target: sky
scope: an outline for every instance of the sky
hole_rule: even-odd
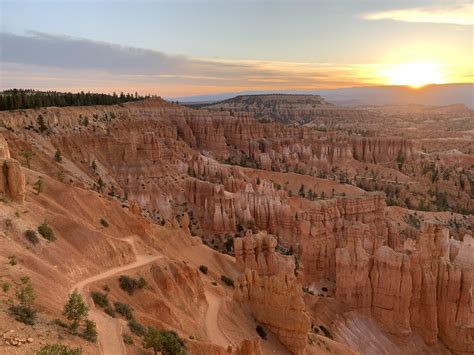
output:
[[[474,82],[474,9],[472,1],[450,0],[397,0],[393,1],[371,0],[193,0],[130,0],[126,1],[100,0],[0,0],[0,90],[15,87],[55,90],[104,92],[127,91],[171,97],[246,90],[302,90],[389,84],[419,86],[430,83]]]

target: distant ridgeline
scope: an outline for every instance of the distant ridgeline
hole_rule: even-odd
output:
[[[139,96],[137,93],[133,94],[128,93],[124,94],[123,92],[118,95],[114,92],[112,95],[86,92],[74,93],[67,93],[52,91],[39,91],[28,89],[11,89],[0,92],[0,111],[54,106],[62,107],[67,106],[111,105],[133,101],[142,100],[152,96]]]

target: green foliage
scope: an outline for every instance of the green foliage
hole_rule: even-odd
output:
[[[44,187],[44,182],[42,177],[40,175],[37,180],[34,184],[33,187],[36,192],[36,195],[39,195],[42,191],[43,193]]]
[[[143,336],[146,332],[146,328],[141,324],[134,319],[130,319],[127,323],[128,326],[131,332],[138,336]]]
[[[80,347],[74,348],[67,345],[61,344],[49,344],[44,346],[41,349],[35,353],[35,355],[82,355],[82,350]]]
[[[38,128],[41,133],[47,133],[49,132],[49,128],[45,122],[44,117],[40,114],[37,118],[37,122]]]
[[[133,309],[127,304],[119,302],[115,302],[114,304],[114,308],[117,313],[121,315],[128,320],[134,319],[133,318]]]
[[[108,296],[106,293],[96,292],[98,291],[95,291],[91,292],[91,298],[93,299],[94,303],[100,307],[105,308],[109,306],[110,306],[108,298]]]
[[[33,155],[34,154],[30,151],[22,151],[20,154],[20,156],[24,159],[24,163],[29,170],[31,167],[31,162]]]
[[[123,341],[126,345],[131,345],[135,342],[133,342],[133,338],[130,335],[126,334],[124,334],[122,335]]]
[[[117,317],[116,316],[116,313],[114,309],[109,305],[110,306],[108,306],[104,308],[104,312],[113,318]]]
[[[39,239],[37,235],[36,231],[32,230],[27,230],[25,233],[25,235],[26,239],[34,245],[36,245],[39,241]]]
[[[22,286],[16,291],[16,297],[18,301],[18,304],[10,306],[9,310],[11,314],[15,317],[15,319],[28,325],[33,325],[36,320],[36,311],[31,307],[33,302],[36,297],[33,287],[27,279]]]
[[[299,196],[304,198],[305,196],[305,189],[304,185],[301,185],[299,190],[298,193]]]
[[[6,90],[0,93],[0,110],[10,110],[57,106],[57,107],[72,106],[111,105],[119,104],[131,101],[142,100],[151,96],[140,96],[136,93],[135,94],[130,93],[118,95],[114,93],[112,95],[86,92],[75,93],[67,92],[45,91],[40,91],[29,89],[14,89]],[[85,118],[79,122],[83,126],[87,126],[88,122]]]
[[[18,265],[17,264],[16,256],[14,255],[12,255],[8,257],[8,263],[12,266]]]
[[[56,150],[54,157],[54,160],[57,162],[61,163],[62,161],[62,154],[60,150],[58,150],[60,149]]]
[[[207,275],[208,273],[208,267],[204,265],[200,265],[199,268],[199,269],[202,273]]]
[[[39,233],[41,236],[49,241],[55,241],[56,239],[56,238],[53,231],[49,226],[45,220],[38,228],[37,227]]]
[[[159,352],[163,355],[184,355],[185,353],[184,343],[175,332],[171,331],[163,330],[157,330],[154,326],[149,326],[144,336],[143,343],[143,347],[146,349],[153,349],[155,353]]]
[[[234,287],[234,280],[231,278],[225,275],[221,275],[221,281],[222,281],[228,286]]]
[[[119,285],[121,289],[125,291],[131,295],[138,289],[143,289],[146,285],[146,280],[142,277],[138,279],[135,279],[126,275],[121,275],[119,278]]]
[[[90,342],[95,343],[97,340],[97,331],[95,322],[91,320],[87,319],[85,321],[85,326],[83,330],[80,335],[83,339],[85,339]]]
[[[78,328],[82,319],[86,317],[88,313],[88,308],[84,301],[82,297],[75,289],[70,295],[68,300],[64,308],[63,313],[70,322],[70,328],[74,333]]]

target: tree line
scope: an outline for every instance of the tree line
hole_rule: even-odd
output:
[[[135,94],[121,92],[120,94],[113,93],[112,95],[100,93],[81,92],[79,93],[48,91],[40,91],[29,89],[11,89],[0,92],[0,111],[55,106],[59,107],[70,106],[108,105],[120,104],[125,102],[143,100],[152,96],[142,96],[135,92]]]

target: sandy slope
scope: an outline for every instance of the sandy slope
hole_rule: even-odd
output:
[[[119,320],[115,319],[96,309],[94,305],[89,301],[90,307],[89,318],[95,322],[97,327],[99,343],[101,354],[110,355],[126,354],[126,352],[122,337],[122,327]],[[142,255],[138,254],[135,245],[135,237],[131,236],[121,239],[130,244],[137,260],[126,265],[112,268],[102,273],[90,277],[77,283],[71,289],[71,293],[75,288],[87,301],[89,298],[89,294],[87,291],[87,286],[93,283],[136,268],[146,265],[164,257],[160,255]]]

